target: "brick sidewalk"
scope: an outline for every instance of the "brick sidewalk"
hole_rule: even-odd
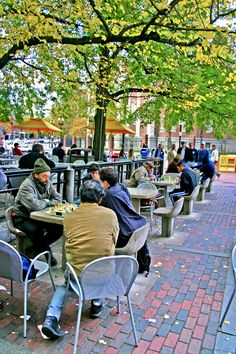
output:
[[[236,317],[231,309],[227,318],[227,322],[223,326],[224,333],[218,331],[218,327],[224,296],[228,297],[232,287],[232,274],[230,270],[230,256],[232,248],[236,242],[236,174],[221,174],[221,178],[216,181],[213,193],[206,193],[206,202],[194,204],[194,217],[179,216],[176,220],[175,235],[173,239],[160,239],[151,234],[149,240],[150,251],[152,255],[152,265],[150,277],[137,280],[148,287],[143,296],[134,290],[132,296],[134,315],[139,338],[139,347],[135,348],[129,316],[126,312],[126,306],[122,305],[122,314],[113,316],[114,301],[109,301],[101,318],[92,320],[87,316],[89,304],[84,307],[79,340],[78,353],[103,353],[107,354],[124,353],[199,354],[211,354],[236,353]],[[69,298],[63,312],[61,320],[61,327],[68,332],[64,337],[56,341],[44,340],[37,326],[42,324],[45,312],[52,295],[52,289],[46,281],[34,283],[31,287],[31,295],[29,303],[29,312],[32,316],[28,322],[28,339],[22,338],[23,320],[19,317],[23,312],[23,298],[22,288],[17,284],[15,288],[16,293],[12,299],[6,291],[1,291],[1,297],[7,305],[0,313],[0,336],[9,346],[14,345],[14,349],[9,349],[8,353],[23,352],[28,349],[35,353],[72,353],[77,310],[76,299]],[[1,284],[9,289],[7,282],[1,279]],[[155,231],[159,231],[159,225]]]

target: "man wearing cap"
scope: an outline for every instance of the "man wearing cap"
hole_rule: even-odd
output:
[[[141,166],[136,169],[131,176],[128,182],[127,183],[128,187],[137,187],[140,183],[148,181],[155,181],[156,178],[155,177],[153,174],[154,165],[153,162],[148,160]]]
[[[173,205],[179,199],[184,196],[189,195],[191,194],[193,190],[197,185],[197,180],[195,172],[185,166],[184,162],[180,161],[177,165],[178,171],[181,175],[180,180],[180,188],[177,188],[173,190],[173,191],[169,193],[169,196],[171,200]]]
[[[63,200],[61,196],[54,188],[50,179],[50,168],[43,159],[40,158],[35,161],[33,172],[30,176],[25,179],[21,185],[16,197],[13,208],[14,214],[14,225],[21,230],[26,233],[31,240],[33,245],[33,254],[28,255],[31,257],[36,255],[41,252],[48,250],[51,252],[50,245],[61,237],[64,228],[60,225],[42,222],[30,219],[30,212],[42,210],[48,207],[56,205]],[[52,256],[52,265],[56,265],[57,263],[56,259]]]
[[[67,259],[73,267],[78,277],[86,265],[92,261],[99,258],[114,255],[116,243],[119,231],[119,227],[117,217],[114,211],[99,205],[105,195],[103,187],[101,183],[92,179],[83,183],[80,189],[80,194],[81,204],[76,210],[68,214],[64,219],[64,223],[66,238],[66,251]],[[56,290],[47,311],[46,317],[42,329],[43,334],[52,339],[56,339],[64,335],[64,333],[58,324],[66,295],[67,282],[65,278],[65,283]],[[95,299],[91,301],[90,316],[98,318],[103,308],[103,299]]]

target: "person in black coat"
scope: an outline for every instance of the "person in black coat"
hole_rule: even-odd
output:
[[[52,152],[52,155],[54,155],[58,156],[60,162],[63,162],[63,157],[65,156],[65,152],[62,147],[64,145],[62,144],[64,143],[60,142],[57,147],[54,148]]]
[[[33,169],[35,161],[39,158],[42,158],[50,168],[51,168],[55,167],[55,163],[51,160],[48,159],[44,154],[44,150],[43,145],[39,144],[34,144],[32,147],[32,151],[27,154],[22,156],[19,161],[19,168],[24,168]]]
[[[169,193],[169,196],[173,204],[179,199],[184,196],[189,195],[191,194],[193,190],[197,185],[197,180],[195,172],[194,172],[190,169],[186,167],[182,161],[180,161],[177,165],[179,174],[181,171],[180,184],[180,188],[177,188],[173,190],[173,191]]]

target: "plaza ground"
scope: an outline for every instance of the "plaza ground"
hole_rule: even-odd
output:
[[[130,319],[127,311],[126,302],[122,300],[121,315],[115,315],[113,309],[116,303],[112,300],[106,300],[106,307],[101,317],[92,321],[88,316],[89,302],[84,305],[79,342],[78,353],[83,354],[91,353],[120,354],[126,353],[195,354],[217,354],[236,353],[236,314],[235,309],[236,301],[233,302],[221,330],[218,327],[221,314],[233,289],[233,278],[230,262],[231,251],[236,242],[236,173],[222,173],[220,179],[216,180],[212,193],[207,193],[205,202],[195,202],[192,216],[179,215],[176,219],[175,234],[173,238],[165,239],[156,237],[160,230],[160,220],[156,218],[156,224],[149,236],[148,242],[152,259],[151,270],[148,278],[139,273],[131,293],[135,321],[139,339],[139,347],[135,349]],[[0,311],[0,353],[72,353],[77,312],[77,298],[68,298],[60,322],[62,329],[67,332],[64,337],[54,342],[43,338],[38,326],[42,325],[45,313],[53,293],[48,277],[46,275],[42,281],[35,282],[30,289],[28,313],[31,317],[28,321],[28,338],[23,338],[23,321],[20,317],[23,313],[23,290],[20,284],[15,284],[15,293],[12,298],[9,293],[9,282],[0,278],[0,297],[5,303],[4,309]],[[62,283],[63,275],[59,265],[53,271],[56,283]],[[0,222],[0,238],[10,238],[4,222]],[[60,260],[61,241],[54,246],[54,253]]]

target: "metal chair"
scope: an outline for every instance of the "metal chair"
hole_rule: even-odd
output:
[[[151,199],[151,201],[150,205],[144,206],[141,205],[141,212],[144,211],[150,211],[150,229],[152,230],[153,212],[154,211],[156,207],[156,203],[158,203],[158,205],[161,201],[165,201],[165,190],[162,188],[157,189],[157,187],[153,184],[150,182],[141,182],[137,187],[137,189],[149,189],[156,190],[157,192],[157,196]]]
[[[231,304],[236,292],[236,245],[235,245],[232,251],[231,257],[231,261],[233,273],[234,279],[234,288],[229,301],[226,307],[222,317],[220,321],[219,327],[221,328],[226,316]]]
[[[112,256],[100,258],[89,263],[82,271],[78,278],[72,266],[67,261],[67,268],[69,276],[68,287],[70,285],[74,292],[78,295],[79,299],[78,311],[75,335],[74,348],[74,354],[76,354],[78,341],[79,332],[83,301],[98,298],[113,297],[117,297],[117,313],[119,313],[119,296],[126,296],[130,313],[134,337],[136,346],[138,346],[138,342],[129,294],[131,287],[134,282],[138,272],[138,263],[134,257],[126,256]]]
[[[148,236],[149,226],[150,226],[149,223],[148,223],[134,231],[130,238],[128,242],[124,247],[115,249],[115,254],[118,255],[129,255],[134,257],[137,258],[137,253],[143,246],[146,241]]]
[[[5,210],[5,214],[6,224],[8,228],[9,231],[16,236],[16,247],[18,251],[22,253],[31,258],[35,257],[35,250],[32,241],[28,235],[24,232],[15,227],[13,220],[12,214],[13,210],[13,206],[11,206]]]
[[[52,155],[48,158],[55,163],[59,162],[59,157],[56,155]]]
[[[53,289],[55,292],[55,287],[51,271],[51,255],[49,251],[46,251],[39,254],[32,260],[24,280],[23,277],[23,268],[21,256],[17,250],[6,242],[1,240],[0,241],[0,277],[5,278],[11,280],[11,296],[13,296],[13,281],[17,281],[21,283],[24,287],[24,326],[23,335],[26,339],[27,335],[27,309],[28,289],[28,285],[32,282],[36,280],[42,275],[48,271],[52,282]],[[38,271],[35,279],[29,279],[29,275],[33,265]],[[48,254],[48,263],[37,260],[42,256],[44,256]]]
[[[78,160],[80,159],[76,160],[73,162],[73,165],[85,165],[85,164],[84,160]]]

